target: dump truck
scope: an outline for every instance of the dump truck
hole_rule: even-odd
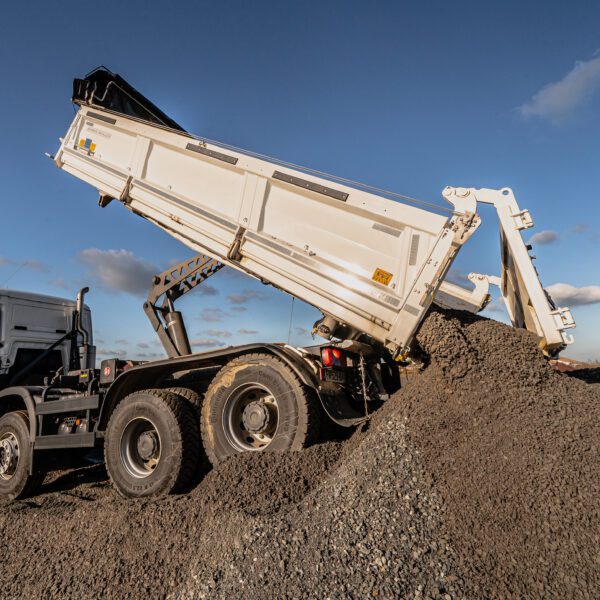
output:
[[[318,439],[321,426],[329,422],[348,428],[361,422],[400,387],[399,364],[411,355],[414,335],[434,300],[445,307],[479,312],[490,300],[489,285],[497,285],[512,324],[537,334],[543,354],[554,357],[573,340],[567,331],[575,325],[568,307],[556,307],[542,286],[520,231],[533,227],[530,212],[520,209],[511,189],[444,188],[442,195],[448,206],[427,203],[191,135],[120,76],[102,67],[74,81],[72,101],[79,107],[56,153],[51,156],[57,167],[96,188],[101,208],[115,201],[192,248],[197,255],[155,276],[144,309],[166,352],[166,359],[142,363],[112,359],[102,361],[98,370],[92,362],[93,347],[75,326],[69,337],[80,363],[68,371],[55,373],[38,386],[9,386],[0,393],[0,494],[15,498],[31,492],[59,450],[103,448],[106,470],[119,493],[128,498],[184,491],[196,477],[205,455],[213,466],[239,452],[300,449]],[[236,269],[315,307],[323,314],[311,330],[325,342],[304,349],[283,343],[254,343],[193,354],[182,315],[174,306],[177,300],[224,268]],[[471,290],[445,280],[458,252],[480,226],[479,203],[494,206],[498,218],[501,253],[499,275],[470,274]]]

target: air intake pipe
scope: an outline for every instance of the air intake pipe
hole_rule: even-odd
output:
[[[85,294],[89,292],[89,288],[85,287],[80,289],[77,295],[74,329],[81,338],[83,343],[78,347],[79,365],[81,370],[92,369],[95,367],[96,355],[96,347],[89,344],[90,334],[82,323],[82,317],[84,309],[84,300]]]

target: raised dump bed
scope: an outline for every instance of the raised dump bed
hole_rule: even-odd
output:
[[[99,189],[101,206],[118,198],[126,208],[155,223],[188,246],[288,292],[321,310],[325,318],[314,326],[317,334],[351,340],[366,335],[386,346],[396,356],[407,350],[415,331],[438,291],[459,249],[480,225],[476,202],[492,203],[498,210],[502,243],[502,266],[500,279],[483,277],[484,286],[497,280],[514,324],[537,332],[545,353],[556,354],[571,340],[563,331],[574,324],[568,309],[556,309],[546,296],[518,230],[533,226],[529,213],[519,209],[511,189],[481,190],[448,187],[442,192],[450,210],[416,205],[400,197],[389,198],[381,191],[275,161],[234,148],[191,136],[118,76],[100,68],[75,84],[74,101],[81,105],[54,159],[59,167]],[[473,292],[448,285],[442,288],[443,304],[478,310],[490,299],[480,283]]]

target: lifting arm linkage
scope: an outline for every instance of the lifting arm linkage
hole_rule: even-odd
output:
[[[193,289],[221,269],[224,265],[215,259],[199,254],[154,276],[152,287],[143,308],[169,357],[183,356],[192,353],[182,314],[174,309],[174,302],[182,296]],[[162,297],[162,304],[158,303]]]
[[[520,232],[533,227],[533,221],[529,211],[520,209],[512,190],[508,188],[499,189],[447,188],[445,195],[449,198],[455,195],[474,198],[477,202],[492,205],[495,209],[499,220],[502,258],[502,268],[500,277],[488,277],[488,281],[498,286],[509,316],[514,327],[524,328],[537,334],[540,339],[540,347],[545,354],[550,357],[554,356],[574,340],[566,331],[576,325],[568,307],[556,307],[542,285],[529,252],[530,248],[523,240]]]

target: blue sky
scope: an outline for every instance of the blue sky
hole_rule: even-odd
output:
[[[512,187],[521,206],[530,210],[537,225],[525,239],[537,234],[535,252],[542,281],[571,304],[577,322],[576,343],[564,354],[580,358],[600,358],[600,268],[599,142],[600,130],[600,5],[592,2],[281,2],[83,2],[3,3],[0,19],[1,96],[0,177],[1,187],[0,285],[72,297],[80,285],[89,284],[98,347],[104,352],[146,358],[160,353],[141,306],[150,273],[193,252],[115,203],[103,210],[97,207],[95,190],[58,170],[43,154],[55,151],[74,114],[70,102],[71,82],[102,63],[123,76],[192,133],[426,200],[438,200],[443,186]],[[318,314],[296,301],[290,329],[291,298],[244,277],[219,273],[206,293],[193,293],[181,302],[196,349],[261,339],[309,343],[307,331]],[[492,212],[483,209],[484,225],[463,249],[455,273],[481,272],[497,274],[499,261],[497,227]]]

